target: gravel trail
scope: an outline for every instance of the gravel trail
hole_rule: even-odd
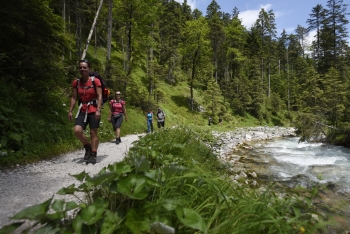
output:
[[[83,149],[58,156],[49,160],[45,160],[37,163],[23,166],[17,166],[17,168],[0,171],[0,228],[10,223],[10,216],[11,217],[26,207],[41,203],[55,195],[54,199],[62,199],[56,194],[59,189],[66,187],[74,183],[77,184],[80,182],[68,174],[79,174],[85,170],[91,176],[96,174],[104,167],[115,162],[121,161],[126,155],[128,151],[132,146],[134,142],[144,135],[140,135],[129,135],[121,138],[122,142],[117,146],[114,141],[104,143],[100,143],[98,150],[97,163],[94,165],[90,164],[86,165],[82,158],[85,152]]]
[[[21,166],[11,169],[0,171],[0,228],[5,225],[11,222],[10,218],[18,212],[29,206],[42,203],[54,196],[54,199],[71,199],[66,196],[61,196],[56,194],[61,188],[66,187],[74,183],[78,185],[80,182],[68,174],[79,174],[85,170],[91,176],[95,175],[104,167],[110,164],[123,160],[129,150],[135,141],[146,134],[140,134],[138,135],[129,135],[121,138],[122,142],[117,146],[114,141],[99,144],[97,162],[95,165],[90,164],[86,165],[82,158],[85,152],[83,149],[58,156],[49,160],[45,160],[38,163]],[[226,153],[230,152],[238,145],[244,142],[255,140],[266,140],[294,134],[295,129],[291,128],[275,127],[253,127],[251,128],[237,128],[233,131],[227,132],[223,134],[218,132],[213,132],[213,135],[221,138],[223,144],[218,151],[220,159],[226,160]]]

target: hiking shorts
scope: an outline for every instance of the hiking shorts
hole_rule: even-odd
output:
[[[116,129],[121,127],[123,120],[123,114],[116,114],[118,115],[113,115],[111,121],[114,131],[116,131]]]
[[[80,112],[78,116],[75,121],[75,125],[83,126],[81,127],[85,130],[87,125],[89,124],[90,129],[95,128],[99,128],[100,122],[100,118],[96,120],[95,113],[88,113],[87,116],[86,122],[84,122],[85,117],[86,113]]]
[[[158,124],[158,128],[164,127],[165,121],[158,121],[157,126]]]

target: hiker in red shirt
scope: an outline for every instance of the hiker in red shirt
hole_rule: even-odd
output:
[[[72,95],[70,103],[70,107],[68,115],[68,120],[73,121],[72,112],[79,97],[80,102],[78,111],[75,117],[74,133],[80,142],[84,145],[85,151],[84,160],[88,163],[96,164],[97,151],[99,142],[98,137],[98,130],[100,122],[102,101],[102,86],[100,80],[89,76],[89,72],[91,67],[89,62],[86,60],[81,60],[79,63],[79,70],[81,78],[74,80],[72,84]],[[88,140],[84,133],[85,128],[89,123],[90,132],[91,144]]]
[[[111,122],[116,136],[116,144],[117,144],[121,143],[120,134],[120,130],[124,117],[126,122],[128,119],[125,105],[125,101],[121,99],[121,94],[118,90],[115,94],[115,98],[110,101],[110,108],[108,121]]]

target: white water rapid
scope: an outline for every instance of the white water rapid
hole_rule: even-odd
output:
[[[298,143],[299,138],[293,137],[291,138],[286,138],[273,140],[263,144],[258,143],[252,146],[254,147],[254,156],[263,155],[272,175],[280,180],[288,180],[296,176],[302,175],[312,181],[319,183],[332,183],[338,185],[340,189],[344,192],[350,193],[350,149],[338,146],[333,146],[320,144]]]

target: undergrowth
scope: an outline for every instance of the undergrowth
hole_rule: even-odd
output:
[[[227,177],[228,173],[218,160],[212,147],[216,141],[210,134],[182,126],[174,128],[161,130],[147,135],[138,141],[123,161],[108,166],[102,169],[98,175],[91,177],[85,172],[72,176],[80,182],[58,190],[59,195],[83,197],[77,194],[85,194],[86,199],[79,202],[49,199],[43,203],[26,208],[16,214],[12,218],[20,221],[1,228],[0,233],[11,233],[26,220],[36,221],[28,230],[35,229],[37,233],[192,233],[321,233],[324,225],[320,215],[316,214],[311,202],[293,193],[281,196],[276,194],[268,188],[252,189],[243,184],[235,184]]]

